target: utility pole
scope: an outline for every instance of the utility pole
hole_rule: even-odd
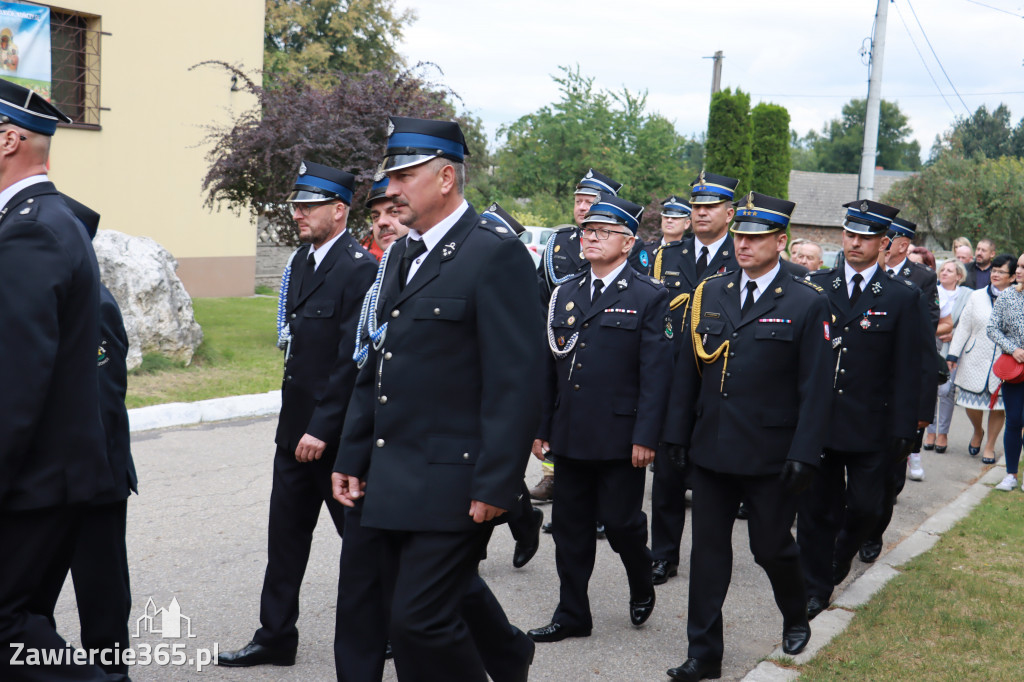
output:
[[[720,91],[720,87],[722,66],[722,61],[724,58],[723,52],[720,50],[715,52],[714,57],[703,57],[706,59],[711,59],[714,61],[711,91],[712,96]]]
[[[888,5],[891,0],[878,0],[875,21],[874,36],[871,47],[869,65],[870,72],[861,166],[859,177],[858,199],[874,199],[874,183],[880,112],[880,95]]]

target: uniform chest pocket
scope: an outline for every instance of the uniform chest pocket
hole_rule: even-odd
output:
[[[636,330],[638,323],[638,316],[634,315],[615,315],[603,314],[599,325],[604,328],[608,328],[628,330]]]
[[[755,331],[754,338],[760,340],[769,340],[792,341],[794,336],[793,326],[789,324],[757,324]]]
[[[335,301],[313,301],[306,303],[303,309],[303,318],[330,318],[334,316],[335,308]]]
[[[701,335],[706,334],[714,336],[722,334],[724,327],[724,321],[717,319],[701,319],[697,327],[696,332]]]
[[[416,300],[413,312],[413,318],[417,320],[435,320],[456,321],[465,319],[467,303],[465,299],[459,298],[424,298]]]
[[[866,333],[888,333],[893,331],[895,327],[895,319],[891,319],[887,316],[873,315],[869,315],[864,317],[859,321],[855,323],[862,327]],[[864,320],[867,320],[867,325],[865,326]]]

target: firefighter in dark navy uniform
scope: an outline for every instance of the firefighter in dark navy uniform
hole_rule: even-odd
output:
[[[843,205],[847,208],[843,237],[844,260],[842,266],[809,274],[810,281],[821,287],[828,297],[834,322],[832,326],[834,400],[831,414],[827,419],[828,433],[820,470],[811,487],[801,498],[797,536],[808,594],[808,615],[812,618],[827,607],[833,590],[848,574],[852,560],[882,515],[886,476],[892,457],[905,457],[917,429],[921,383],[922,314],[919,289],[907,280],[886,274],[878,265],[878,257],[888,243],[887,232],[898,210],[871,200],[859,200]]]
[[[687,201],[673,195],[661,202],[661,236],[657,237],[642,245],[642,253],[635,258],[639,265],[634,264],[634,268],[643,274],[652,274],[659,250],[666,245],[683,239],[690,227],[690,221],[691,207]]]
[[[387,194],[409,232],[386,252],[357,326],[361,341],[357,356],[360,368],[334,466],[334,495],[346,506],[362,503],[361,528],[375,538],[380,551],[362,555],[381,572],[397,675],[403,682],[446,680],[483,682],[493,667],[488,658],[502,652],[504,679],[526,680],[533,655],[533,642],[510,624],[476,569],[494,525],[518,500],[531,443],[540,416],[539,395],[543,358],[543,326],[537,310],[537,275],[527,250],[510,228],[479,216],[464,199],[466,141],[455,122],[392,117],[382,170],[389,178]],[[358,614],[340,613],[353,629],[361,628]],[[491,624],[489,632],[469,622]],[[343,563],[351,548],[343,543]]]
[[[655,253],[652,275],[663,282],[669,292],[675,354],[690,355],[686,315],[692,292],[703,278],[724,269],[733,270],[738,267],[734,254],[733,239],[727,230],[735,211],[731,203],[738,180],[702,172],[692,185],[690,203],[680,200],[674,206],[671,198],[664,203],[666,213],[687,213],[693,231],[680,240],[667,243]],[[680,545],[685,525],[686,503],[684,495],[687,487],[685,472],[663,462],[655,467],[652,491],[651,545],[653,562],[652,569],[654,584],[662,584],[677,574],[680,557]],[[705,246],[709,253],[701,254]]]
[[[66,657],[72,651],[47,617],[70,566],[84,506],[115,488],[106,454],[106,441],[100,415],[97,346],[100,336],[100,274],[89,235],[46,175],[51,141],[58,124],[72,121],[44,98],[22,86],[0,78],[0,362],[0,554],[0,649],[0,679],[105,680],[109,677],[96,665],[58,664],[27,668],[11,663],[14,643],[49,660]]]
[[[809,641],[810,630],[805,611],[806,600],[797,547],[791,531],[799,493],[809,484],[820,458],[831,397],[828,302],[817,287],[783,269],[779,256],[786,244],[786,229],[795,203],[751,192],[738,203],[732,231],[740,270],[712,276],[696,287],[691,304],[691,353],[679,353],[664,434],[668,458],[679,467],[692,459],[693,529],[687,621],[688,659],[667,674],[675,680],[719,678],[724,647],[722,609],[730,581],[732,562],[732,530],[739,501],[746,498],[750,511],[748,531],[753,558],[766,571],[783,618],[783,649],[788,656],[798,654]]]
[[[219,665],[241,667],[264,664],[287,665],[294,663],[298,640],[299,594],[308,559],[313,534],[322,506],[326,504],[339,536],[344,532],[344,507],[332,498],[331,481],[333,462],[356,373],[350,354],[355,346],[355,329],[363,298],[376,273],[376,262],[346,228],[355,179],[351,173],[304,160],[289,198],[301,240],[310,244],[299,249],[293,261],[286,297],[286,318],[289,330],[282,387],[282,406],[277,427],[268,534],[268,561],[261,598],[260,625],[251,642],[239,650],[219,654]]]
[[[548,356],[541,425],[532,451],[539,459],[550,453],[555,459],[559,480],[552,520],[561,597],[550,623],[527,633],[537,642],[556,642],[565,638],[590,636],[593,625],[587,591],[595,560],[596,540],[592,530],[598,518],[605,524],[608,541],[626,568],[629,590],[629,618],[634,627],[642,625],[653,612],[655,597],[651,579],[646,517],[642,510],[646,466],[653,460],[660,433],[671,373],[671,346],[666,293],[661,284],[634,271],[626,262],[633,245],[643,207],[611,195],[601,197],[589,209],[582,228],[584,252],[592,267],[559,286],[551,298],[548,316]]]

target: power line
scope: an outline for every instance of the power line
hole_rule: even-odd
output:
[[[973,113],[967,106],[963,99],[960,95],[941,62],[924,29],[914,9],[910,0],[906,1],[924,38],[935,59],[954,92],[957,96],[969,117]]]
[[[942,91],[929,68],[914,39],[903,17],[898,4],[894,3],[901,22],[904,26],[909,38],[925,69],[940,95],[953,115],[956,115],[955,111]]]
[[[848,99],[857,97],[857,95],[829,94],[775,93],[750,93],[753,97],[778,97],[801,98],[844,98]],[[962,94],[965,96],[984,96],[1007,95],[1024,95],[1024,91],[1005,91],[1001,92],[968,92]],[[894,96],[899,99],[912,98],[946,97],[940,92],[937,94],[908,94]]]
[[[1019,18],[1024,18],[1024,15],[1020,15],[1008,10],[994,6],[981,2],[977,0],[965,0],[968,2],[1000,12]]]

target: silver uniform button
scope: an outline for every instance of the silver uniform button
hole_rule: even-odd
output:
[[[468,452],[462,454],[463,459],[468,460],[470,456]]]
[[[378,439],[376,442],[376,446],[379,447],[384,447],[385,443],[385,439]]]
[[[387,396],[380,396],[379,400],[380,404],[386,404],[388,400]]]
[[[400,315],[400,311],[397,309],[396,309],[392,311],[391,316],[391,317],[396,318]]]
[[[389,351],[384,354],[384,359],[386,360],[390,360],[392,357],[392,352]]]
[[[439,316],[441,311],[440,312],[440,308],[436,308],[432,311],[435,316]]]

